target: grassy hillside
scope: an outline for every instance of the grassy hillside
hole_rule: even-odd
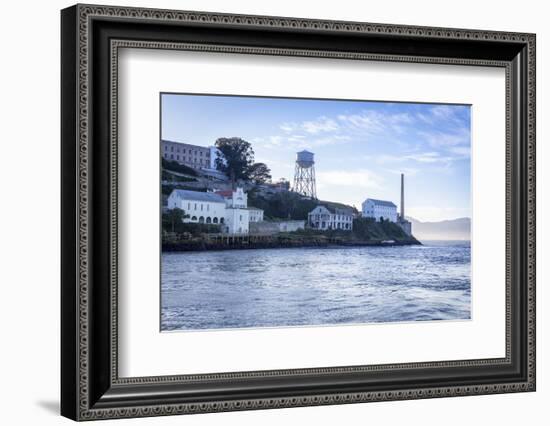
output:
[[[329,239],[338,239],[342,241],[351,243],[356,242],[367,242],[365,241],[377,242],[393,240],[397,242],[417,242],[415,238],[409,236],[395,223],[387,221],[381,222],[377,222],[373,219],[369,218],[355,218],[353,224],[353,229],[351,232],[342,230],[335,230],[323,231],[312,229],[301,230],[291,233],[297,236],[306,237],[323,236]]]
[[[377,222],[372,218],[355,218],[353,225],[353,233],[355,238],[369,240],[384,240],[407,241],[414,240],[414,238],[407,235],[402,229],[402,228],[395,223],[389,221]]]
[[[174,161],[170,161],[163,158],[162,161],[162,169],[164,170],[171,171],[195,177],[199,175],[198,174],[193,168],[177,163],[179,162]]]
[[[353,207],[338,203],[316,200],[305,198],[299,194],[291,191],[281,192],[268,197],[262,196],[251,190],[248,194],[248,205],[264,210],[264,217],[267,219],[280,219],[307,220],[309,211],[310,212],[320,204],[340,208],[345,208],[355,210]]]

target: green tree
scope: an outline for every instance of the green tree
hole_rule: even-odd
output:
[[[178,208],[174,208],[163,214],[163,220],[164,224],[170,226],[172,232],[176,232],[176,226],[183,223],[183,219],[189,217],[182,209]]]
[[[216,140],[215,145],[221,153],[223,158],[216,158],[216,168],[226,174],[231,180],[234,185],[237,180],[248,180],[251,166],[254,164],[254,152],[250,143],[238,137],[234,137],[230,138],[220,138]]]
[[[271,181],[272,176],[271,175],[271,171],[265,163],[254,163],[249,167],[248,174],[248,178],[257,184],[262,184]]]
[[[216,140],[215,144],[222,155],[216,158],[216,168],[224,173],[230,178],[233,185],[239,180],[252,181],[257,184],[267,183],[271,181],[271,172],[265,163],[254,163],[254,152],[250,143],[241,138],[235,137],[231,138],[220,138]]]

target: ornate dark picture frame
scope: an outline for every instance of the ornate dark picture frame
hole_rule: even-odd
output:
[[[61,11],[62,43],[62,144],[62,281],[61,414],[75,420],[84,420],[255,409],[529,391],[535,391],[535,35],[531,34],[300,19],[82,5],[77,5]],[[120,47],[172,49],[368,60],[503,67],[506,71],[506,199],[506,354],[505,358],[367,366],[329,366],[325,368],[153,377],[119,378],[117,363],[117,94],[117,54]]]

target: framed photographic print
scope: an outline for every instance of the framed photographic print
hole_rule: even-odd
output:
[[[62,400],[61,414],[75,420],[84,420],[530,391],[535,391],[535,36],[531,34],[84,5],[62,10]]]

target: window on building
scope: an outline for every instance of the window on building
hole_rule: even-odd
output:
[[[174,148],[175,147],[171,146],[171,152],[174,152]]]
[[[174,155],[172,154],[171,153],[170,157],[173,161],[174,158]]]

